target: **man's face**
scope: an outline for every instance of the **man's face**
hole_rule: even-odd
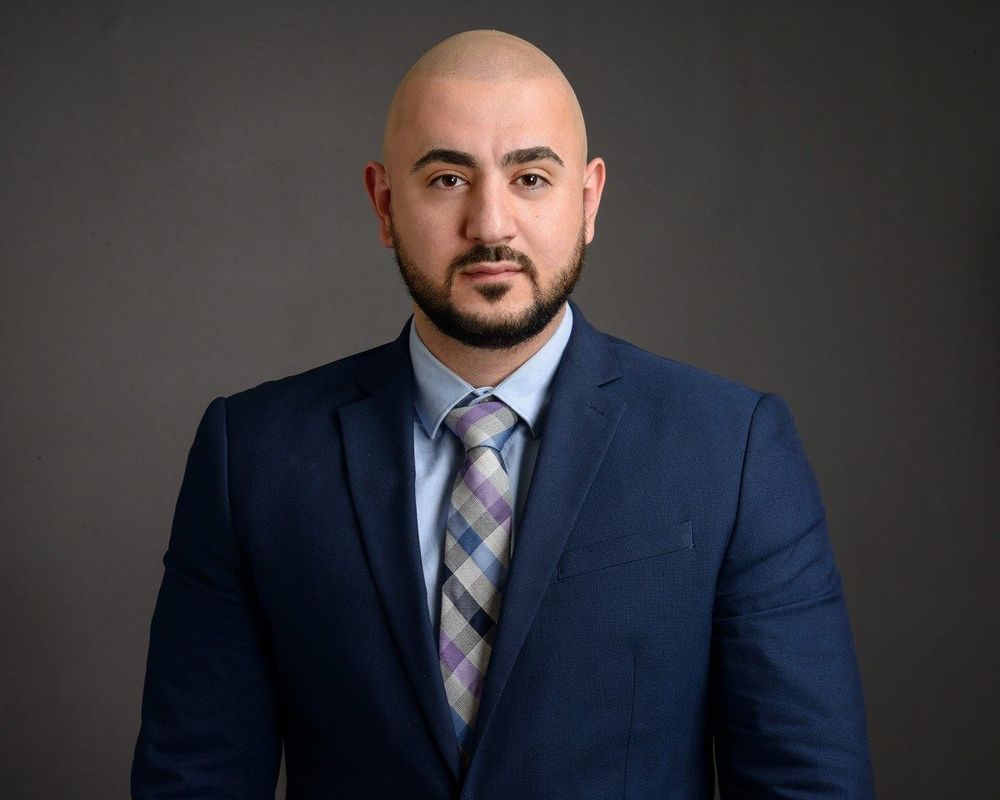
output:
[[[603,185],[603,166],[586,165],[583,141],[560,86],[552,80],[496,82],[435,78],[423,80],[406,95],[395,133],[387,146],[383,242],[394,248],[401,275],[419,309],[446,335],[474,347],[497,348],[514,346],[540,332],[558,312],[580,276],[586,244],[592,240],[596,200],[587,203],[588,170],[591,196],[595,181]],[[366,171],[376,207],[377,176]]]

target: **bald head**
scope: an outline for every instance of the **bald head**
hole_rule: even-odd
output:
[[[457,34],[440,42],[420,57],[407,74],[407,78],[422,75],[432,75],[481,80],[499,80],[524,79],[554,76],[565,80],[557,65],[542,51],[528,42],[510,34],[493,30],[473,30]]]
[[[406,135],[408,124],[423,103],[433,102],[435,86],[446,80],[482,85],[482,91],[489,92],[491,86],[518,84],[545,87],[551,94],[552,102],[561,107],[539,110],[545,113],[562,113],[572,127],[582,157],[586,158],[587,146],[585,124],[578,100],[571,86],[557,65],[542,51],[528,42],[515,36],[495,30],[474,30],[457,34],[441,42],[422,55],[406,74],[395,91],[387,115],[383,145],[383,159],[388,163],[399,137]]]

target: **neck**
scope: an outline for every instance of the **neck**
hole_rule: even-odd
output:
[[[566,310],[565,304],[552,320],[535,336],[511,348],[496,350],[469,346],[441,332],[419,308],[414,304],[414,324],[421,341],[438,360],[474,387],[496,386],[530,358],[548,341],[564,317]]]

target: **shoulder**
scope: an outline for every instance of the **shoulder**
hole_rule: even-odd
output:
[[[237,422],[254,426],[267,426],[279,421],[298,420],[303,423],[316,415],[328,415],[339,407],[355,401],[365,395],[360,386],[373,371],[384,365],[393,341],[298,373],[267,381],[224,397],[230,424]]]
[[[791,412],[781,397],[696,366],[650,352],[622,339],[607,335],[606,341],[619,366],[619,378],[606,386],[607,390],[616,392],[625,404],[621,426],[630,441],[639,442],[649,457],[674,464],[681,470],[701,470],[713,480],[723,481],[722,476],[736,476],[741,473],[748,448],[755,442],[785,441],[796,447],[797,437]]]
[[[766,392],[733,379],[681,361],[651,352],[620,338],[602,333],[608,343],[619,366],[623,390],[632,402],[643,404],[657,404],[670,409],[684,408],[723,414],[736,411],[751,412]]]
[[[604,389],[617,395],[625,404],[622,424],[649,447],[661,451],[683,452],[691,459],[741,458],[758,410],[766,405],[767,398],[775,396],[742,382],[678,360],[651,352],[613,335],[600,333],[617,366],[617,379],[605,385]]]

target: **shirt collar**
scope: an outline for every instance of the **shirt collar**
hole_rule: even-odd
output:
[[[478,402],[490,394],[506,403],[528,426],[534,439],[540,435],[545,411],[548,404],[550,385],[570,336],[572,325],[572,310],[566,302],[564,316],[554,332],[541,348],[496,387],[473,387],[438,360],[423,343],[411,321],[409,336],[409,347],[415,380],[414,407],[423,428],[429,438],[435,438],[446,415],[470,394],[476,395],[471,402]]]

